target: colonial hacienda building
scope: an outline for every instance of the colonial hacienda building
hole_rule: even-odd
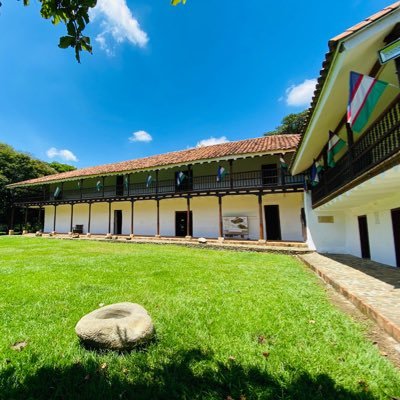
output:
[[[236,237],[255,240],[271,240],[304,241],[304,221],[302,217],[304,174],[292,176],[284,164],[290,162],[299,141],[299,135],[276,135],[185,150],[128,161],[82,169],[43,177],[10,185],[10,189],[25,188],[24,196],[14,204],[18,207],[44,209],[44,231],[62,233],[77,231],[82,233],[126,235],[202,237],[211,238]]]
[[[329,41],[329,51],[326,56],[311,106],[307,124],[303,132],[300,144],[291,166],[292,174],[298,174],[313,168],[313,185],[305,197],[305,209],[308,228],[308,245],[321,252],[347,253],[400,267],[400,93],[399,89],[400,69],[400,2],[396,2]]]

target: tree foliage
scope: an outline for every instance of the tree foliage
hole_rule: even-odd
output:
[[[64,171],[75,169],[75,167],[55,162],[47,163],[34,158],[28,154],[19,152],[12,147],[4,143],[0,143],[0,225],[9,225],[11,207],[14,200],[24,196],[26,192],[24,189],[16,189],[12,192],[6,188],[6,185],[17,182],[40,177],[41,176],[53,174]],[[17,212],[15,218],[18,224],[23,218],[22,212]]]
[[[76,59],[80,64],[80,57],[81,51],[86,51],[92,54],[92,47],[90,37],[84,35],[83,32],[90,21],[89,14],[89,10],[97,5],[97,0],[39,0],[41,7],[40,13],[43,18],[48,19],[55,25],[62,23],[66,25],[67,34],[60,38],[58,47],[65,49],[70,47],[74,49]],[[185,4],[187,0],[171,0],[171,4],[175,6],[181,3]],[[25,6],[29,6],[30,0],[22,0]],[[3,4],[0,1],[0,6]]]
[[[306,121],[308,110],[306,110],[299,113],[292,113],[286,116],[282,119],[281,124],[272,131],[264,133],[266,135],[287,134],[293,134],[300,133],[301,130]]]

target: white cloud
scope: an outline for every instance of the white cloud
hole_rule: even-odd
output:
[[[307,79],[298,85],[293,85],[286,89],[286,95],[285,99],[287,105],[292,106],[308,106],[310,103],[317,83],[317,79]]]
[[[211,137],[207,139],[204,139],[198,142],[196,146],[197,147],[201,147],[219,144],[225,143],[229,142],[229,141],[226,136],[222,136],[218,138]]]
[[[151,142],[152,140],[152,136],[148,133],[146,131],[140,130],[142,131],[133,132],[131,137],[129,137],[129,141],[134,142]]]
[[[98,18],[101,22],[101,27],[102,31],[97,35],[95,39],[102,49],[106,51],[111,56],[113,52],[113,46],[108,43],[107,38],[111,37],[115,42],[119,44],[127,41],[134,45],[141,47],[145,47],[149,39],[147,34],[140,27],[138,20],[133,16],[131,11],[127,5],[126,0],[98,0],[95,8],[91,11],[90,16],[92,20]]]
[[[48,158],[52,159],[53,158],[58,158],[64,161],[68,161],[77,162],[79,161],[77,157],[71,151],[66,149],[62,149],[58,150],[57,148],[53,147],[49,149],[48,149],[46,153]]]

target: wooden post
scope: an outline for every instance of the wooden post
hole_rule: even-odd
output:
[[[10,229],[8,230],[13,231],[14,231],[14,219],[15,209],[14,204],[11,208],[10,223]],[[12,233],[13,235],[13,232]]]
[[[59,200],[61,197],[61,199],[65,198],[64,195],[64,182],[61,182],[61,196],[59,196]]]
[[[259,242],[265,243],[264,232],[263,213],[262,204],[262,193],[261,191],[258,195],[259,216]]]
[[[130,182],[131,174],[129,174],[127,175],[128,179],[128,183],[127,194],[125,195],[129,196],[130,194]]]
[[[131,221],[130,236],[133,237],[134,235],[134,201],[132,198],[131,203]]]
[[[102,180],[102,196],[104,199],[105,195],[105,184],[104,186],[105,181],[105,177],[103,175]]]
[[[44,229],[44,222],[42,225],[42,206],[40,206],[39,209],[38,218],[38,222],[40,227],[40,231],[43,231]]]
[[[191,223],[190,212],[190,196],[188,196],[187,199],[187,218],[186,235],[186,239],[191,239],[192,236],[190,230]]]
[[[108,229],[108,234],[111,234],[111,206],[112,202],[110,200],[109,205],[109,214]]]
[[[160,210],[159,201],[160,201],[157,197],[156,201],[157,207],[157,222],[156,233],[156,237],[160,237]]]
[[[222,196],[219,195],[218,197],[219,215],[219,236],[218,240],[221,241],[225,240],[224,239],[223,234],[223,227],[222,210]]]
[[[83,195],[82,191],[83,187],[82,189],[83,185],[83,179],[80,179],[80,187],[79,185],[80,193],[80,198],[82,201]]]
[[[233,189],[233,161],[231,158],[229,161],[229,172],[230,184],[230,188]]]
[[[57,209],[57,205],[54,205],[54,212],[53,227],[53,232],[57,231],[56,230],[56,217]]]
[[[88,219],[88,223],[87,234],[90,234],[91,232],[91,208],[92,204],[93,203],[89,202]]]
[[[26,205],[25,210],[25,215],[24,222],[25,228],[26,230],[28,219],[28,208]]]
[[[71,211],[70,226],[70,231],[72,234],[73,228],[73,216],[74,204],[71,204]]]

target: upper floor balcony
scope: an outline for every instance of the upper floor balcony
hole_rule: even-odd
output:
[[[247,192],[263,190],[269,191],[303,190],[305,177],[303,174],[294,176],[290,175],[286,168],[281,168],[276,164],[265,164],[258,170],[235,172],[225,174],[223,178],[217,179],[216,174],[211,175],[193,174],[193,169],[187,167],[182,169],[185,177],[182,182],[178,182],[178,171],[173,171],[159,175],[164,177],[170,175],[169,179],[160,178],[156,179],[159,174],[155,172],[135,173],[104,178],[100,177],[81,181],[78,185],[78,181],[47,185],[39,189],[34,187],[27,190],[17,203],[22,204],[38,204],[81,201],[118,200],[131,199],[160,198],[164,197],[202,194],[223,192],[227,193],[241,191]],[[152,178],[150,183],[146,179],[150,174]]]
[[[366,180],[395,165],[400,163],[400,101],[399,97],[381,117],[374,122],[366,131],[353,145],[349,145],[348,150],[340,159],[333,168],[327,169],[320,174],[320,182],[312,190],[312,199],[313,207],[317,207],[323,204],[359,183]]]

